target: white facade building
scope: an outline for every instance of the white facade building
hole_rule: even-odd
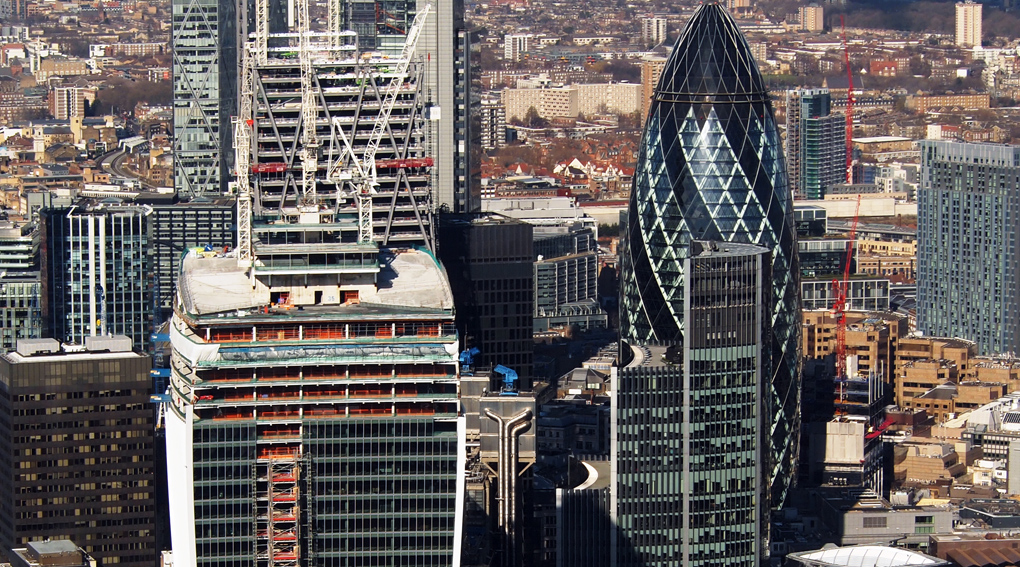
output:
[[[524,53],[529,52],[531,42],[534,37],[533,34],[506,34],[504,37],[504,60],[509,61],[520,61]]]
[[[956,4],[956,37],[956,45],[962,47],[972,47],[981,45],[982,31],[982,5],[968,0],[967,2],[959,3]]]

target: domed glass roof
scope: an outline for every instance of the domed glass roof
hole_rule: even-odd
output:
[[[946,565],[944,561],[920,553],[905,549],[871,545],[869,546],[855,546],[801,553],[796,555],[799,561],[807,560],[814,564],[821,564],[840,567],[890,567],[913,566],[927,566]]]

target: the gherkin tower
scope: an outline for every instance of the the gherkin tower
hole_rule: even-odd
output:
[[[771,437],[763,457],[773,508],[781,505],[795,474],[799,426],[799,286],[792,198],[788,187],[785,163],[769,96],[748,45],[730,15],[714,1],[701,5],[682,32],[654,92],[634,179],[626,230],[623,237],[621,323],[623,340],[632,345],[682,345],[695,339],[685,334],[684,301],[691,275],[684,273],[684,260],[689,259],[692,241],[757,244],[771,253],[771,296],[768,301],[772,326],[764,332],[761,376],[765,381],[761,409]]]

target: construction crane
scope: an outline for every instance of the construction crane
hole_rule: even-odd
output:
[[[853,136],[853,111],[855,100],[852,70],[849,55],[849,51],[845,27],[844,16],[841,14],[840,18],[841,24],[845,63],[848,79],[848,83],[846,115],[846,184],[853,184],[853,146],[852,142]]]
[[[318,168],[318,153],[319,145],[317,133],[317,124],[319,109],[316,87],[315,71],[312,60],[310,37],[311,33],[311,24],[308,0],[298,0],[296,3],[299,40],[299,57],[301,72],[301,112],[302,122],[301,126],[302,196],[299,207],[318,207],[316,191],[316,172]]]
[[[406,36],[404,47],[398,59],[385,70],[390,77],[389,83],[380,90],[380,109],[364,151],[359,159],[338,117],[333,119],[334,134],[338,135],[343,144],[343,152],[331,164],[326,178],[337,185],[337,207],[344,197],[355,197],[358,214],[358,243],[370,243],[373,237],[372,216],[372,197],[376,192],[377,181],[375,155],[379,147],[400,90],[406,79],[411,60],[426,19],[431,9],[431,4],[426,4],[415,16]]]
[[[254,126],[252,106],[254,91],[254,66],[259,56],[266,57],[265,44],[261,44],[262,50],[260,56],[258,42],[247,42],[242,49],[242,67],[239,79],[239,113],[234,123],[235,161],[235,184],[237,196],[237,260],[239,268],[248,269],[254,264],[251,227],[252,205],[252,196],[250,180],[251,143]]]
[[[846,319],[848,284],[855,243],[861,197],[858,195],[853,219],[850,230],[842,280],[834,279],[832,283],[835,297],[833,308],[833,314],[836,320],[836,378],[840,383],[840,402],[845,401],[846,393],[845,381],[847,377],[846,342]]]

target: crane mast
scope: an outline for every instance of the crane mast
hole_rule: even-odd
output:
[[[432,5],[427,3],[416,15],[407,33],[402,51],[395,64],[389,67],[386,72],[391,79],[381,90],[380,112],[376,118],[365,149],[360,158],[355,153],[350,140],[338,120],[334,118],[334,133],[342,140],[345,150],[331,166],[328,176],[331,181],[337,184],[337,191],[342,196],[353,196],[357,205],[359,229],[358,243],[371,242],[373,237],[372,216],[372,197],[375,193],[377,164],[375,158],[402,86],[407,79],[409,67],[417,46],[417,42]],[[350,165],[345,164],[349,157]]]
[[[318,151],[317,120],[319,112],[319,106],[316,94],[316,79],[312,58],[310,36],[310,18],[308,0],[296,0],[299,41],[299,56],[301,72],[301,107],[302,127],[301,131],[302,197],[299,204],[306,207],[317,206],[316,195],[316,172],[318,168]]]
[[[253,63],[257,53],[257,46],[247,42],[242,48],[242,66],[239,83],[239,113],[234,123],[235,161],[235,183],[237,195],[237,250],[238,266],[247,269],[253,265],[251,220],[252,212],[252,198],[250,176],[251,140],[253,129],[252,101],[254,88]]]
[[[849,236],[842,280],[834,279],[832,283],[835,297],[833,311],[836,321],[836,378],[840,383],[840,401],[845,401],[845,381],[847,377],[846,342],[846,321],[847,299],[851,264],[855,247],[856,235],[861,197],[858,195],[853,219]]]

